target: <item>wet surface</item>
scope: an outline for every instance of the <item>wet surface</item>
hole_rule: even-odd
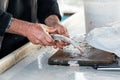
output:
[[[53,65],[48,65],[48,59],[53,55],[52,53],[57,51],[49,47],[45,47],[40,50],[33,52],[33,54],[29,55],[29,56],[18,63],[10,69],[0,75],[0,80],[62,80],[60,79],[65,80],[115,80],[117,76],[118,80],[120,77],[119,78],[120,72],[118,71],[96,71],[98,70],[91,68],[93,67],[85,66],[69,66]]]
[[[116,59],[115,60],[115,55],[114,54],[103,51],[96,49],[91,49],[88,53],[84,53],[88,55],[78,55],[76,56],[70,54],[74,51],[69,52],[71,51],[67,51],[61,50],[57,51],[49,60],[49,64],[54,65],[68,65],[68,62],[71,61],[78,61],[76,62],[80,65],[84,65],[88,66],[92,65],[90,66],[95,65],[102,65],[100,64],[104,65],[113,63]],[[79,54],[79,52],[77,53]]]

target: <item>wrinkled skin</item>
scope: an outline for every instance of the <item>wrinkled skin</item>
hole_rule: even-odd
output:
[[[69,37],[68,31],[67,30],[61,23],[56,15],[52,15],[48,17],[47,17],[45,21],[46,25],[51,26],[47,28],[50,29],[47,31],[51,34],[58,34],[63,35],[67,37]],[[56,44],[54,47],[56,48],[59,47],[57,48],[62,48],[67,45],[68,45],[68,43],[63,41],[56,41],[55,45]]]
[[[13,21],[11,25],[11,26],[5,31],[10,33],[22,35],[26,37],[34,44],[39,44],[45,46],[52,46],[56,47],[61,48],[67,45],[69,43],[67,43],[63,41],[56,41],[49,35],[52,34],[58,34],[63,35],[69,37],[68,32],[67,34],[67,29],[63,26],[55,15],[48,17],[45,22],[46,24],[46,25],[38,23],[32,23],[16,19],[13,19]]]

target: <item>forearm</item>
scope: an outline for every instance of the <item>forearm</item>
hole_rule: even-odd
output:
[[[20,20],[16,19],[13,19],[12,23],[10,27],[6,29],[6,32],[10,33],[17,34],[27,37],[29,41],[30,40],[32,43],[36,44],[47,45],[54,45],[54,41],[48,33],[47,33],[45,28],[47,28],[47,26],[42,24],[32,23]]]
[[[12,22],[9,28],[6,29],[6,32],[20,35],[26,36],[26,29],[29,29],[29,26],[32,25],[31,23],[24,21],[16,19],[13,18]]]

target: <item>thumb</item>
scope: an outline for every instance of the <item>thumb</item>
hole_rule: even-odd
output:
[[[46,31],[51,34],[57,33],[57,29],[54,27],[47,27]]]

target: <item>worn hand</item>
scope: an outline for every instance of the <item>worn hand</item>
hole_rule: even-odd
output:
[[[58,34],[63,35],[67,37],[69,37],[67,30],[61,23],[57,16],[56,15],[52,15],[48,17],[45,19],[46,26],[47,25],[51,27],[47,28],[47,31],[51,34]],[[55,47],[63,48],[64,46],[68,45],[68,43],[63,41],[56,41],[56,46]]]
[[[30,26],[29,27],[29,28],[27,32],[26,33],[27,38],[33,43],[36,44],[40,44],[46,46],[46,45],[51,46],[55,45],[54,42],[54,41],[49,34],[49,33],[46,32],[44,28],[45,26],[46,28],[46,25],[40,24],[35,24]]]
[[[24,21],[16,19],[14,19],[10,27],[8,27],[10,28],[5,31],[7,32],[17,34],[22,35],[28,38],[32,43],[36,44],[40,44],[45,46],[48,45],[53,46],[55,42],[54,41],[49,34],[45,31],[44,27],[48,27],[46,25],[40,24],[31,23]]]
[[[63,25],[59,24],[58,24],[53,27],[49,27],[47,28],[47,32],[49,32],[51,34],[58,34],[63,35],[67,37],[69,37],[67,30]],[[64,46],[68,45],[68,43],[63,41],[56,41],[56,46],[55,47],[63,48]]]

